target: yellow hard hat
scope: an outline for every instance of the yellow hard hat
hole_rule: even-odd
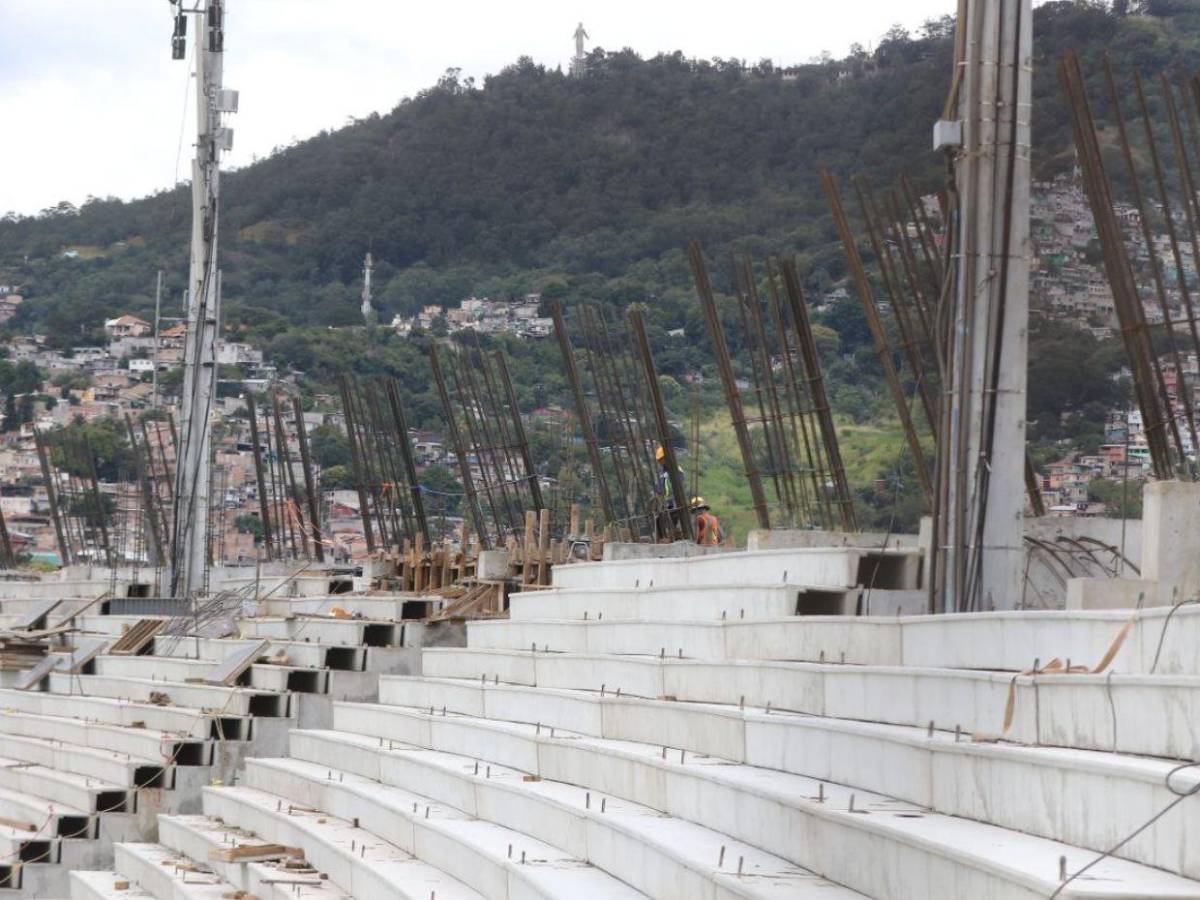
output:
[[[698,508],[707,507],[708,505],[705,499],[701,496],[696,496],[691,499],[691,504],[692,508]]]
[[[665,448],[660,445],[656,449],[655,455],[656,461],[660,462],[664,460],[666,456]]]

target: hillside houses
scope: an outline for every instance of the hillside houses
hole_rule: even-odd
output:
[[[475,331],[482,334],[510,334],[527,338],[539,338],[549,336],[553,330],[552,318],[539,316],[540,294],[529,294],[518,300],[496,300],[472,297],[464,300],[455,308],[445,308],[439,305],[427,305],[414,317],[395,316],[390,326],[404,336],[417,329],[424,331],[434,330],[438,323],[444,321],[448,333],[466,330]]]

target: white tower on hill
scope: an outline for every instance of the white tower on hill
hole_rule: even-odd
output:
[[[376,315],[372,303],[371,283],[373,270],[373,263],[372,254],[367,252],[364,262],[364,278],[360,309],[365,322],[369,326],[375,324]]]

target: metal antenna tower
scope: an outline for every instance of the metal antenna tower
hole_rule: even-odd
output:
[[[220,284],[217,262],[220,154],[232,148],[232,130],[223,125],[223,115],[237,111],[238,92],[222,88],[225,0],[195,0],[195,7],[185,8],[181,0],[176,4],[175,28],[172,40],[172,58],[185,59],[187,16],[196,17],[195,42],[197,117],[196,151],[192,174],[193,216],[188,295],[180,442],[175,481],[169,592],[175,598],[193,597],[204,592],[211,483],[211,420],[217,370],[215,350],[219,318]]]
[[[941,611],[1016,607],[1021,595],[1023,558],[1023,502],[1028,320],[1032,23],[1032,0],[966,0],[958,24],[954,81],[945,118],[935,129],[935,147],[953,150],[956,220],[949,225],[956,240],[950,348],[941,434],[935,534],[937,591]]]

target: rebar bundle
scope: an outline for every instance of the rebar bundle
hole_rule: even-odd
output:
[[[651,540],[661,531],[663,506],[657,487],[659,466],[655,459],[656,447],[660,445],[644,364],[625,323],[611,321],[600,307],[580,306],[569,324],[561,303],[551,302],[555,331],[590,464],[598,508],[606,524],[615,526],[624,539]],[[572,333],[582,336],[578,346],[573,342]]]
[[[1200,83],[1194,80],[1179,90],[1188,114],[1193,151],[1189,154],[1183,135],[1175,87],[1165,74],[1160,79],[1161,98],[1172,138],[1176,184],[1173,190],[1160,153],[1143,80],[1136,72],[1134,82],[1143,135],[1142,146],[1136,146],[1127,127],[1111,65],[1105,58],[1104,70],[1108,104],[1116,129],[1129,193],[1139,228],[1131,235],[1122,230],[1112,183],[1102,154],[1099,132],[1085,88],[1082,67],[1075,53],[1068,53],[1059,64],[1059,78],[1067,100],[1084,185],[1103,252],[1104,265],[1132,375],[1135,398],[1140,410],[1153,474],[1157,478],[1196,478],[1196,469],[1189,457],[1185,432],[1194,451],[1197,446],[1193,383],[1189,383],[1179,344],[1190,339],[1191,350],[1200,360],[1200,340],[1189,281],[1200,254],[1200,201],[1197,197],[1194,161],[1197,116],[1200,111]],[[1162,314],[1167,355],[1175,373],[1176,395],[1172,397],[1149,322],[1131,255],[1145,256],[1154,287],[1154,298]],[[1183,318],[1174,319],[1166,265],[1157,252],[1152,223],[1159,223],[1166,232],[1170,248],[1170,261]],[[1179,232],[1185,233],[1192,252],[1192,273],[1185,268]],[[1149,179],[1156,199],[1148,203],[1143,185]],[[1139,158],[1151,161],[1148,175],[1134,161]]]
[[[752,260],[748,257],[733,262],[736,301],[752,382],[751,393],[759,415],[747,416],[719,310],[699,245],[695,241],[688,247],[692,270],[760,528],[770,528],[772,523],[763,484],[766,475],[774,489],[780,525],[856,530],[853,504],[838,446],[836,431],[825,393],[823,376],[799,280],[792,262],[769,262],[766,268],[766,298],[761,297]]]

